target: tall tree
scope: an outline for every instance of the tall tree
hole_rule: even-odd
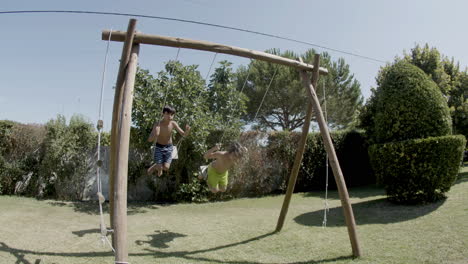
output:
[[[460,72],[460,67],[458,62],[455,62],[454,58],[449,59],[449,58],[443,55],[434,47],[430,48],[427,43],[423,46],[417,45],[411,50],[409,54],[404,54],[403,60],[405,60],[421,68],[437,85],[447,99],[447,102],[451,112],[454,133],[461,133],[468,137],[468,84],[466,71],[464,72]]]
[[[434,47],[430,48],[428,44],[426,44],[422,47],[419,45],[417,45],[413,48],[409,54],[404,54],[403,60],[413,64],[421,69],[432,78],[432,80],[436,83],[443,94],[447,97],[450,95],[450,92],[457,83],[458,81],[459,69],[459,65],[454,63],[453,59],[451,60],[444,56]]]
[[[207,104],[211,113],[217,116],[217,119],[221,121],[223,125],[220,129],[231,127],[238,128],[241,126],[240,119],[241,115],[245,113],[247,99],[245,95],[236,90],[234,79],[234,73],[232,69],[232,63],[225,60],[220,62],[220,66],[216,68],[214,72],[211,76],[210,82],[208,86],[208,91]]]
[[[161,120],[163,105],[171,105],[175,107],[176,111],[175,118],[181,127],[188,123],[193,129],[192,136],[197,137],[202,130],[198,126],[199,123],[207,123],[211,122],[206,115],[208,108],[204,101],[206,96],[205,82],[198,71],[195,65],[184,66],[179,61],[169,61],[165,66],[165,70],[158,72],[155,78],[148,70],[139,69],[136,76],[134,98],[132,112],[132,119],[133,123],[132,130],[132,144],[136,147],[147,147],[147,139],[155,122]]]
[[[161,118],[163,105],[166,104],[173,105],[176,109],[175,119],[181,124],[189,124],[192,128],[191,134],[192,140],[196,142],[197,152],[202,152],[206,149],[205,140],[210,131],[226,129],[239,130],[241,126],[239,118],[245,107],[245,98],[235,88],[232,81],[233,76],[231,63],[224,61],[214,71],[207,87],[195,64],[186,66],[177,61],[171,61],[166,64],[165,70],[159,72],[155,78],[146,70],[141,69],[137,72],[135,88],[134,103],[132,112],[133,128],[135,135],[135,139],[132,143],[142,147],[148,146],[146,140],[154,123]]]
[[[250,99],[247,105],[247,113],[243,118],[248,122],[256,122],[256,128],[277,130],[278,127],[284,130],[292,130],[302,125],[305,113],[304,108],[305,94],[298,77],[298,73],[292,68],[255,60],[246,67],[239,67],[237,74],[238,89],[243,89],[244,94]],[[297,57],[292,52],[287,51],[281,55],[289,58]],[[267,52],[280,56],[280,51],[275,49]]]
[[[329,125],[331,128],[340,129],[354,126],[358,117],[361,108],[363,104],[363,98],[362,96],[359,82],[355,79],[353,74],[350,72],[350,68],[343,58],[333,61],[332,60],[328,53],[323,53],[322,56],[324,58],[325,64],[321,64],[328,69],[329,74],[320,78],[317,89],[319,98],[321,98],[322,109],[325,110]],[[313,54],[309,51],[305,56],[310,63],[312,63]]]
[[[175,175],[176,184],[191,182],[194,173],[202,160],[202,155],[214,141],[221,139],[217,137],[219,130],[223,129],[239,133],[241,126],[239,115],[242,111],[244,103],[232,83],[232,71],[230,62],[222,62],[220,67],[216,68],[207,87],[205,81],[198,70],[196,65],[183,65],[177,61],[170,61],[165,66],[165,70],[158,72],[156,76],[151,75],[148,70],[138,69],[135,83],[134,102],[132,112],[133,123],[132,128],[131,143],[134,148],[145,149],[149,150],[150,144],[147,139],[155,122],[161,119],[164,103],[174,106],[176,110],[175,119],[182,128],[188,123],[192,128],[188,139],[179,145],[179,160],[171,168],[170,174]],[[141,157],[141,162],[134,167],[143,167],[151,158],[150,151],[146,151]],[[174,139],[174,144],[181,142],[180,134],[175,134]],[[156,195],[170,196],[171,191]],[[227,142],[232,134],[228,134],[223,138]],[[164,184],[161,180],[160,184]]]
[[[247,106],[247,113],[243,118],[248,122],[254,123],[258,129],[284,130],[293,130],[302,126],[304,122],[306,105],[308,101],[307,94],[300,80],[297,70],[292,68],[259,61],[253,61],[246,67],[239,67],[237,74],[237,84],[239,89],[245,85],[244,92],[249,99]],[[326,101],[329,125],[333,128],[347,128],[356,119],[358,111],[363,102],[359,84],[350,73],[349,68],[343,58],[333,62],[328,53],[321,53],[321,66],[328,68],[329,74],[320,78],[317,88],[317,93],[322,102],[322,108]],[[297,59],[299,55],[291,51],[286,51],[282,53],[277,49],[273,49],[266,52],[292,59]],[[312,48],[301,55],[305,62],[312,63],[315,52]],[[325,87],[326,98],[322,95]]]
[[[449,105],[451,112],[453,124],[454,134],[462,134],[468,137],[468,72],[466,71],[460,73],[459,81],[456,86],[452,89],[449,101]]]

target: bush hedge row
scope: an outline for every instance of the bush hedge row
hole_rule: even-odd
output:
[[[6,121],[0,121],[0,132],[2,136],[0,142],[0,193],[5,194],[14,194],[65,199],[80,199],[80,192],[86,179],[83,174],[87,173],[92,165],[95,137],[95,131],[87,121],[79,118],[73,118],[68,125],[62,116],[44,125],[18,129],[22,124]],[[249,149],[249,153],[241,163],[230,171],[229,186],[228,192],[222,195],[213,195],[207,191],[206,184],[194,180],[198,166],[206,164],[202,157],[191,155],[194,143],[187,139],[180,144],[179,159],[172,164],[170,174],[155,181],[149,180],[147,184],[154,193],[154,201],[203,201],[222,198],[256,196],[281,192],[285,190],[300,134],[295,132],[267,133],[256,131],[252,131],[239,134],[226,132],[223,136],[226,145],[229,141],[238,140]],[[368,162],[366,141],[362,132],[352,131],[331,133],[342,168],[348,186],[355,186],[374,182]],[[296,186],[295,191],[325,190],[325,152],[319,133],[311,133],[308,137],[306,150]],[[129,164],[129,184],[136,183],[140,177],[146,177],[146,170],[152,161],[151,150],[133,150]],[[207,145],[213,145],[220,137],[220,131],[213,131],[207,139]],[[335,188],[333,175],[330,168],[330,188]],[[18,186],[25,188],[18,191]]]
[[[362,131],[350,130],[352,131],[344,131],[332,132],[331,135],[334,146],[346,183],[348,187],[359,186],[375,183],[375,179],[372,173],[369,162],[368,153],[368,147],[364,132]],[[310,133],[308,136],[304,155],[302,165],[300,169],[295,190],[299,191],[324,190],[326,178],[326,151],[320,133]],[[283,168],[282,173],[288,173],[292,167],[298,142],[300,138],[300,133],[281,132],[270,134],[269,139],[268,150],[269,154],[276,161],[281,163]],[[328,166],[329,174],[329,189],[336,189],[336,185],[331,166]]]
[[[91,168],[96,139],[96,133],[91,123],[80,116],[73,116],[68,124],[63,116],[59,115],[56,119],[51,120],[45,125],[27,125],[9,121],[0,121],[0,194],[16,194],[37,197],[46,197],[64,199],[81,199],[86,181],[85,177]]]
[[[398,61],[392,65],[381,70],[377,79],[378,86],[366,107],[370,112],[363,115],[368,117],[363,120],[363,127],[368,133],[370,139],[376,144],[407,140],[411,139],[433,137],[449,135],[452,133],[452,124],[449,110],[446,100],[437,86],[423,71],[416,66],[403,61]]]
[[[465,136],[459,135],[449,135],[451,136],[433,137],[381,144],[376,144],[369,147],[369,156],[379,184],[385,188],[390,200],[399,203],[418,203],[433,202],[443,197],[445,192],[449,190],[457,177],[466,142]]]

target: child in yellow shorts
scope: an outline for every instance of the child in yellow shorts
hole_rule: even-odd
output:
[[[205,159],[215,159],[207,166],[201,166],[201,172],[198,177],[200,179],[206,179],[208,186],[213,193],[221,192],[225,192],[227,188],[228,180],[228,170],[239,161],[242,157],[248,150],[240,144],[234,141],[229,147],[227,151],[219,151],[220,145],[218,144],[209,150],[204,154]]]

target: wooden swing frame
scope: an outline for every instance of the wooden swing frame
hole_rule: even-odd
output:
[[[354,216],[347,189],[344,179],[318,98],[315,91],[320,73],[325,75],[329,72],[320,66],[320,56],[316,53],[313,65],[303,63],[301,58],[297,61],[258,51],[203,41],[144,34],[135,32],[137,19],[130,19],[126,32],[103,30],[102,35],[102,40],[124,42],[116,84],[113,108],[111,135],[111,147],[109,185],[110,219],[111,227],[114,230],[112,240],[115,250],[115,263],[127,263],[128,259],[127,238],[127,184],[128,160],[133,92],[137,68],[140,44],[146,44],[193,49],[221,53],[260,60],[292,67],[298,69],[303,84],[306,90],[309,101],[307,106],[306,115],[299,144],[289,179],[286,193],[276,227],[276,233],[282,229],[292,196],[306,144],[312,113],[315,112],[320,131],[329,159],[337,185],[354,257],[360,257],[361,253],[358,241]],[[307,71],[313,72],[310,79]]]

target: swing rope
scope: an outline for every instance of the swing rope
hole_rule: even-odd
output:
[[[325,189],[324,208],[324,216],[322,224],[322,227],[325,228],[327,223],[327,213],[329,212],[328,195],[328,184],[329,174],[329,170],[328,153],[326,153],[326,161],[325,159],[326,167],[326,178]],[[327,103],[324,83],[323,82],[322,88],[323,88],[324,108],[324,113],[325,121],[328,127]]]
[[[162,108],[161,106],[162,112],[164,108],[167,100],[167,96],[169,91],[169,87],[173,85],[173,80],[171,80],[171,82],[166,88]],[[208,79],[210,73],[218,53],[215,53],[206,76],[205,81]],[[173,153],[177,153],[178,151],[178,149],[182,142],[184,138],[183,136],[174,147]],[[178,48],[178,51],[176,55],[175,61],[177,61],[179,56],[180,50],[182,48]],[[198,100],[202,93],[201,92],[198,96],[197,100],[198,102]],[[161,119],[163,115],[163,113],[161,113]],[[177,156],[177,154],[173,154],[173,156]],[[155,140],[157,141],[157,136]]]
[[[161,114],[159,120],[161,120],[163,116],[163,112],[167,99],[167,97],[169,90],[170,87],[173,86],[173,77],[170,81],[170,83],[166,86],[166,90],[164,96],[164,98],[162,106],[160,106],[161,112]],[[178,50],[176,56],[174,60],[175,62],[179,60],[178,59],[181,48],[178,48]],[[157,141],[157,137],[156,136],[155,141]],[[176,149],[178,146],[177,144]]]
[[[170,84],[167,85],[164,98],[163,103],[161,108],[161,112],[164,109],[168,93],[169,89],[169,87],[173,85],[173,78],[170,83]],[[177,61],[179,56],[180,50],[182,48],[178,48],[178,50],[174,61]],[[161,116],[162,118],[162,113]]]
[[[213,58],[210,66],[206,76],[205,78],[205,82],[207,81],[213,65],[216,58],[218,54],[219,53],[215,53],[214,57]]]
[[[215,61],[218,54],[219,53],[215,53],[215,55],[214,55],[209,68],[205,78],[205,83],[208,78],[213,66]],[[176,145],[176,151],[178,151],[180,145],[185,137],[182,137],[178,142]],[[198,102],[198,101],[203,93],[201,91],[198,96],[196,101],[194,102]]]
[[[253,119],[254,120],[256,119],[260,109],[261,109],[262,106],[268,92],[277,73],[278,68],[276,68],[274,74],[273,74],[269,84],[264,94],[261,102],[259,106]],[[248,73],[241,90],[240,93],[242,93],[245,87],[251,72],[251,66],[249,66],[249,68]],[[226,130],[224,130],[221,138],[220,142],[221,144],[222,140],[224,137]],[[237,105],[239,101],[237,101],[235,106],[233,109],[237,108]]]
[[[103,211],[102,206],[105,201],[105,198],[102,193],[102,182],[100,174],[100,169],[103,163],[100,156],[101,148],[101,137],[103,126],[103,122],[102,118],[103,114],[103,98],[104,92],[106,71],[109,51],[110,41],[112,33],[112,30],[111,30],[107,44],[102,76],[100,99],[98,119],[97,127],[98,131],[97,148],[97,166],[96,170],[97,190],[97,194],[99,202],[100,220],[100,229],[102,245],[106,243],[109,245],[113,252],[116,252],[112,245],[107,236],[108,233],[114,231],[111,229],[107,229],[104,219]]]
[[[181,138],[177,144],[176,143],[175,150],[173,150],[177,153],[180,145],[183,139],[183,136],[182,139]],[[179,53],[181,48],[178,48],[178,51],[176,57],[176,62],[178,59]],[[167,92],[166,95],[167,97]],[[177,155],[179,154],[175,154]]]
[[[241,89],[239,94],[242,94],[247,83],[248,82],[251,71],[252,59],[251,61],[250,59],[251,63],[249,65],[248,73]],[[219,143],[222,143],[226,130],[224,129],[223,128],[223,133],[222,135]],[[237,108],[238,104],[239,104],[239,100],[237,100],[234,107],[232,111]]]
[[[275,77],[277,73],[278,67],[276,67],[275,71],[271,79],[269,84],[263,97],[259,107],[258,108],[255,115],[253,120],[255,120],[256,119],[260,109],[261,109],[262,106],[268,92]]]

